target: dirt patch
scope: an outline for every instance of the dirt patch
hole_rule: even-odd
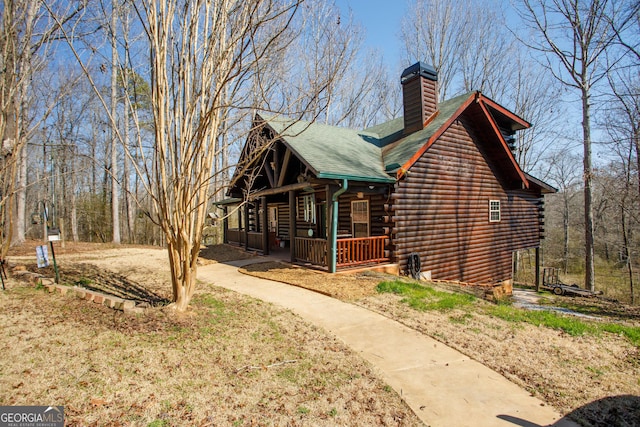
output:
[[[333,275],[323,272],[313,271],[299,267],[277,262],[251,264],[239,270],[243,273],[258,277],[295,285],[346,301],[352,301],[376,294],[375,287],[380,281],[380,276],[369,274],[347,274]]]
[[[48,293],[11,280],[6,291],[0,293],[0,344],[5,350],[0,368],[0,405],[49,404],[64,405],[67,426],[124,425],[291,425],[423,425],[398,395],[382,382],[364,361],[335,339],[289,312],[250,298],[206,284],[201,284],[187,313],[179,314],[167,308],[149,308],[141,315],[127,315],[74,297]],[[131,284],[163,296],[170,287],[166,282],[168,270],[165,251],[138,248],[102,249],[84,255],[69,253],[60,257],[61,267],[87,279],[92,274]]]
[[[202,248],[199,255],[200,261],[203,265],[214,263],[216,262],[221,263],[252,258],[254,255],[240,248],[228,245],[210,245]]]

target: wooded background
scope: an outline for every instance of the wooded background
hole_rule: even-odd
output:
[[[388,63],[379,51],[364,48],[364,31],[356,17],[344,13],[333,1],[313,0],[108,1],[0,0],[0,133],[2,140],[0,167],[0,210],[2,258],[11,244],[43,238],[44,225],[61,228],[66,240],[176,246],[174,281],[186,280],[200,241],[216,232],[205,219],[210,202],[224,198],[225,187],[235,167],[256,110],[354,128],[365,128],[402,115],[400,72],[418,60],[433,65],[438,73],[440,100],[477,89],[533,124],[532,128],[519,133],[514,154],[522,169],[558,188],[558,194],[547,196],[544,253],[545,265],[560,267],[569,279],[629,301],[637,300],[640,223],[640,14],[637,0],[528,0],[501,1],[409,0],[396,41],[403,63]]]

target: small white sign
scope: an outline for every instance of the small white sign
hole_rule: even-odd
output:
[[[49,266],[48,253],[48,249],[46,245],[41,245],[43,246],[36,246],[37,264],[38,268],[41,268]]]
[[[48,241],[59,241],[60,239],[60,235],[58,234],[48,235]]]

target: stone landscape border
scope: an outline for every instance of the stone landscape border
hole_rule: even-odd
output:
[[[144,313],[144,307],[137,307],[135,301],[126,299],[76,286],[72,286],[56,284],[54,279],[45,277],[38,273],[30,272],[23,266],[18,265],[12,268],[12,275],[17,278],[25,280],[35,286],[41,286],[48,290],[49,293],[58,293],[61,295],[72,295],[90,302],[127,313]]]

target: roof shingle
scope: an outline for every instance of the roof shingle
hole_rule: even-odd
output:
[[[303,121],[295,121],[287,118],[262,116],[263,120],[277,133],[296,156],[309,165],[318,178],[341,179],[376,182],[395,182],[394,172],[411,158],[451,117],[475,92],[470,92],[443,102],[438,105],[439,113],[426,128],[403,137],[403,117],[397,118],[364,130],[356,130]]]

